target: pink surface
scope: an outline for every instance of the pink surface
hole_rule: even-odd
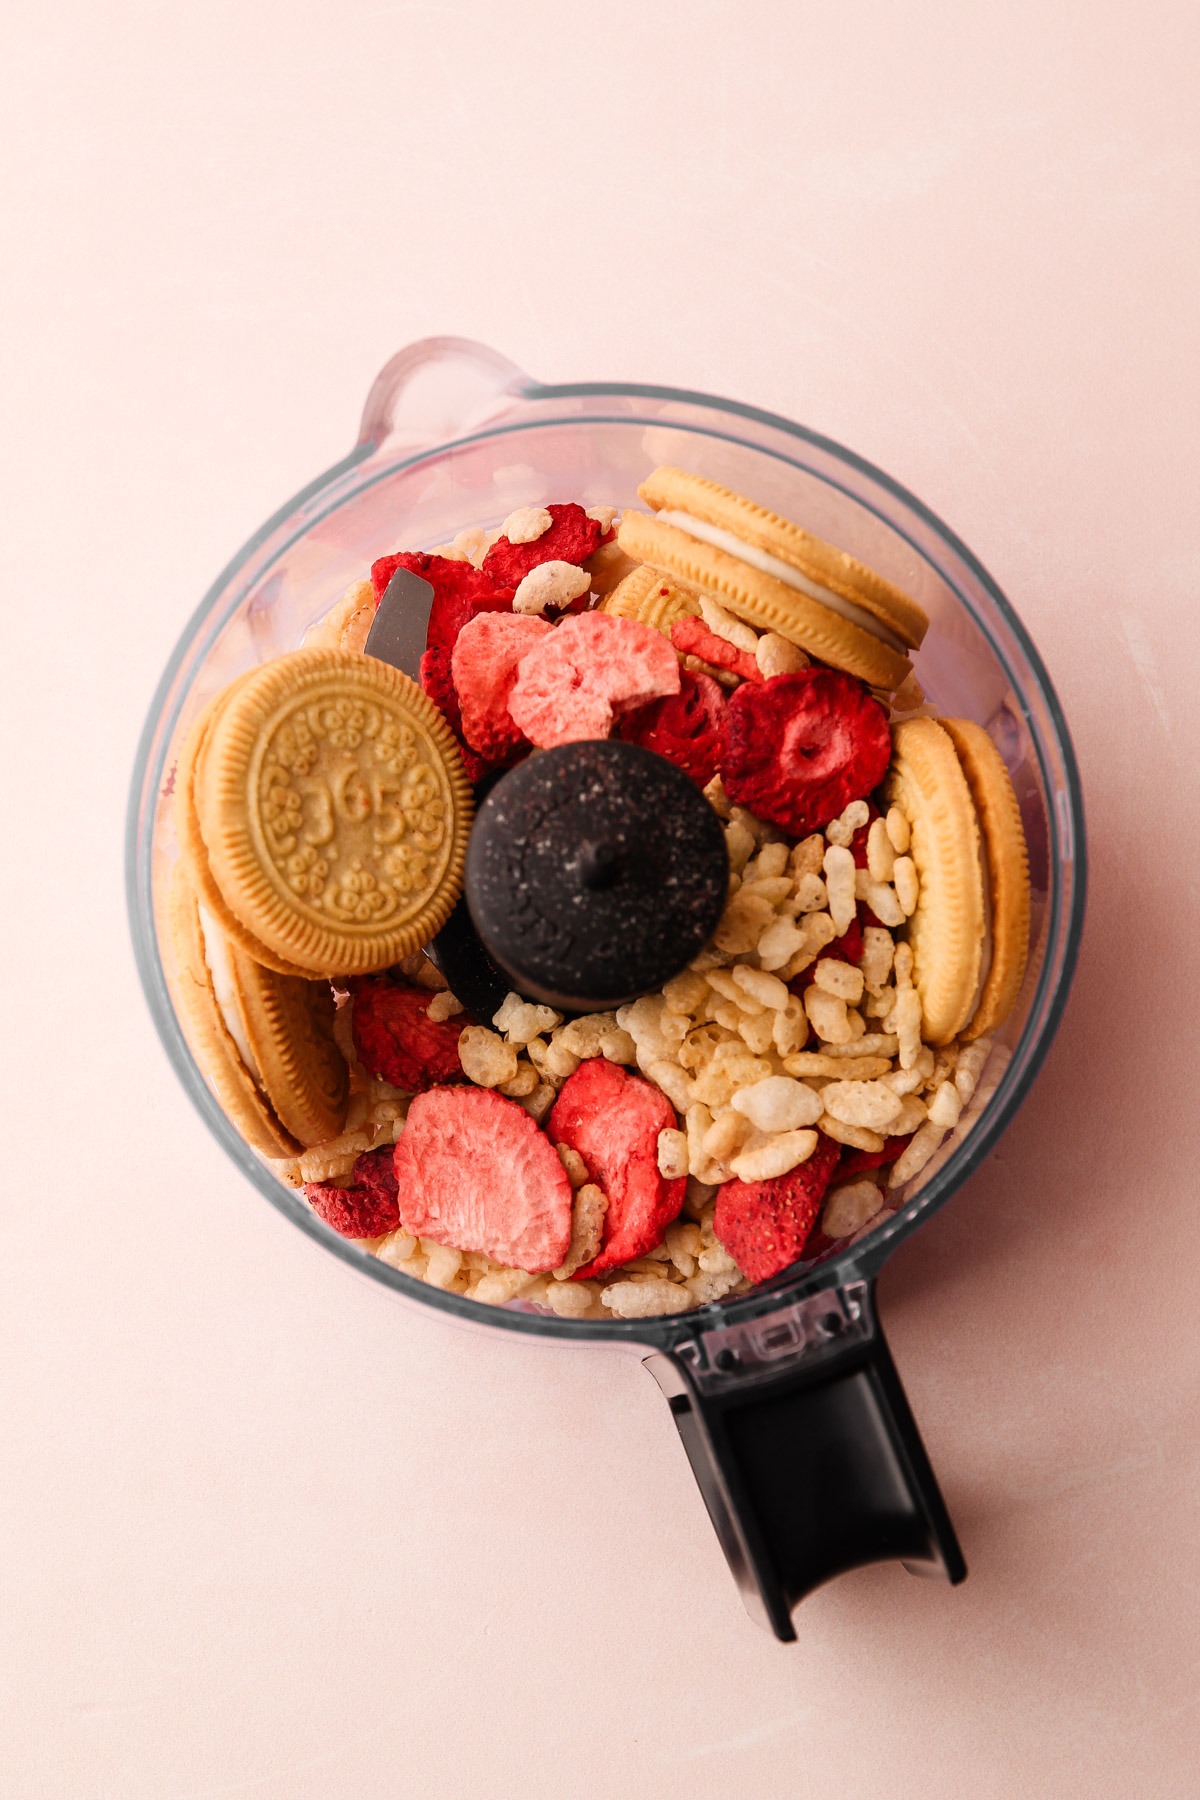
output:
[[[1200,160],[1195,9],[1183,5],[735,6],[341,5],[50,3],[9,12],[1,64],[4,457],[6,938],[16,1027],[3,1050],[9,1171],[0,1259],[0,1366],[7,1476],[0,1494],[0,1783],[6,1794],[62,1797],[597,1796],[1191,1796],[1199,1790],[1196,1239],[1196,651]],[[973,1570],[958,1592],[880,1566],[841,1579],[803,1606],[798,1645],[782,1649],[745,1619],[657,1389],[634,1360],[453,1331],[353,1279],[276,1216],[227,1165],[174,1082],[136,989],[122,911],[120,817],[138,726],[173,640],[215,571],[268,512],[347,447],[371,376],[399,344],[441,330],[482,338],[547,380],[615,376],[724,391],[799,418],[879,462],[953,524],[1013,597],[1044,653],[1076,734],[1091,812],[1093,899],[1076,992],[1041,1082],[990,1164],[895,1260],[881,1286],[890,1338]]]

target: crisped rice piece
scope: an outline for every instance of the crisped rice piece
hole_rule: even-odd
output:
[[[677,1129],[665,1128],[658,1134],[657,1160],[660,1173],[667,1179],[675,1179],[689,1173],[687,1134]]]
[[[876,1215],[882,1205],[882,1195],[877,1182],[868,1176],[863,1176],[831,1190],[827,1195],[820,1222],[821,1229],[829,1239],[837,1240],[851,1236]]]
[[[901,1187],[924,1169],[946,1135],[944,1129],[932,1123],[928,1122],[919,1128],[898,1160],[892,1167],[889,1178],[889,1188],[893,1189]]]
[[[952,1080],[943,1080],[937,1086],[928,1102],[928,1116],[931,1123],[945,1131],[951,1130],[957,1124],[962,1111],[962,1101]]]
[[[750,893],[737,892],[730,900],[714,933],[714,944],[720,949],[735,955],[748,953],[754,949],[767,926],[772,923],[775,915],[773,905],[765,899]]]
[[[866,1127],[845,1123],[834,1118],[831,1114],[825,1113],[819,1122],[819,1130],[825,1136],[848,1147],[873,1152],[884,1150],[886,1140],[882,1134]]]
[[[496,1033],[480,1026],[467,1026],[459,1037],[459,1057],[462,1068],[469,1081],[482,1088],[497,1088],[512,1081],[517,1073],[518,1060],[516,1049]]]
[[[901,809],[894,805],[889,808],[885,821],[886,830],[890,841],[897,855],[908,853],[911,839],[909,821]]]
[[[849,928],[856,915],[856,871],[852,853],[847,847],[834,843],[826,850],[823,861],[830,914],[836,936],[842,936]]]
[[[794,1130],[777,1134],[741,1152],[731,1160],[730,1167],[735,1178],[747,1183],[768,1180],[784,1175],[810,1159],[819,1144],[816,1130]]]
[[[867,841],[867,868],[873,879],[882,883],[892,882],[897,854],[889,835],[886,820],[878,817],[870,824]]]
[[[812,982],[819,989],[841,999],[850,1005],[857,1005],[863,996],[864,982],[861,970],[853,964],[835,958],[822,958],[817,961]]]
[[[845,847],[849,846],[857,831],[867,824],[869,817],[869,809],[865,800],[857,799],[848,804],[839,816],[830,822],[825,828],[825,837],[830,844]]]
[[[677,1313],[689,1309],[693,1303],[688,1287],[663,1279],[636,1282],[627,1280],[611,1282],[601,1290],[600,1301],[615,1317],[627,1319]]]
[[[868,869],[857,869],[856,873],[855,886],[856,899],[865,902],[883,926],[896,929],[904,924],[907,916],[895,890],[891,885],[874,880]]]
[[[859,1126],[885,1134],[891,1129],[902,1108],[901,1098],[889,1087],[879,1081],[835,1080],[826,1084],[821,1095],[825,1111],[842,1124]]]
[[[894,943],[890,931],[878,926],[865,926],[863,932],[863,949],[859,965],[865,986],[871,994],[880,994],[886,985],[892,968],[894,952]]]
[[[521,1046],[528,1044],[533,1038],[548,1032],[561,1023],[562,1015],[548,1007],[527,1002],[518,993],[510,992],[492,1019],[493,1026],[504,1035],[509,1043]]]
[[[560,1281],[568,1279],[578,1269],[595,1258],[600,1250],[604,1221],[608,1208],[608,1197],[598,1185],[586,1181],[575,1190],[572,1207],[570,1247],[562,1265],[553,1271],[554,1278]],[[559,1145],[560,1156],[564,1147]]]
[[[864,1033],[851,1042],[839,1045],[828,1044],[824,1053],[843,1063],[842,1074],[862,1076],[857,1059],[868,1056],[889,1058],[898,1052],[898,1040],[893,1033]],[[853,1068],[846,1067],[846,1063],[853,1063]]]
[[[846,1001],[811,984],[805,991],[803,999],[807,1015],[814,1031],[819,1038],[831,1044],[849,1043],[855,1034],[850,1023]]]
[[[731,1103],[733,1108],[744,1116],[756,1130],[767,1133],[787,1132],[814,1125],[823,1110],[822,1100],[814,1090],[798,1079],[782,1075],[766,1077],[735,1092]]]
[[[914,1066],[922,1048],[921,1035],[922,1016],[920,999],[915,989],[910,987],[898,992],[893,1013],[901,1068],[906,1069]]]
[[[785,1072],[803,1079],[845,1079],[847,1072],[846,1061],[832,1053],[841,1046],[830,1046],[819,1052],[802,1051],[782,1058]],[[854,1075],[861,1080],[886,1077],[890,1070],[890,1059],[882,1056],[866,1056],[854,1065]]]

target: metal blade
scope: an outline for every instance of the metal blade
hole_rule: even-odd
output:
[[[393,575],[381,599],[364,647],[365,653],[394,666],[414,680],[418,679],[420,661],[425,649],[434,590],[432,583],[401,567]]]

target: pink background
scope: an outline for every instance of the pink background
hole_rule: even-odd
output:
[[[1200,151],[1196,9],[1181,3],[1069,4],[585,4],[50,0],[10,11],[0,70],[4,522],[5,937],[10,949],[0,1353],[6,1475],[0,1499],[0,1784],[6,1794],[148,1800],[561,1796],[1191,1796],[1200,1790],[1197,1243],[1196,658]],[[120,822],[136,735],[162,663],[215,571],[272,509],[348,447],[370,378],[397,346],[445,330],[484,339],[545,379],[621,377],[713,389],[795,416],[879,462],[955,526],[1014,599],[1045,655],[1076,736],[1090,808],[1094,888],[1076,992],[1041,1082],[990,1164],[889,1267],[881,1296],[892,1343],[973,1571],[958,1592],[879,1566],[839,1580],[803,1606],[797,1646],[780,1648],[744,1617],[658,1391],[634,1360],[455,1331],[354,1279],[273,1213],[216,1150],[173,1079],[136,988],[122,908]]]

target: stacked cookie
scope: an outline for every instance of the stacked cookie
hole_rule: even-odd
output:
[[[333,1037],[334,1002],[329,984],[284,975],[251,959],[225,936],[215,919],[199,901],[182,862],[175,869],[169,905],[172,958],[172,993],[195,1053],[228,1116],[249,1144],[268,1158],[292,1157],[301,1147],[325,1142],[342,1132],[348,1096],[348,1069]]]
[[[346,1108],[346,1067],[332,1040],[333,1004],[328,980],[386,968],[430,941],[449,915],[460,891],[473,798],[453,735],[436,707],[413,681],[380,660],[339,648],[310,648],[285,655],[238,678],[216,697],[191,731],[176,773],[176,819],[183,855],[170,913],[182,1008],[200,1060],[245,1136],[266,1154],[283,1155],[336,1135]]]
[[[659,467],[637,490],[652,513],[625,512],[616,537],[621,550],[637,561],[671,577],[687,591],[717,596],[728,610],[758,630],[778,634],[819,662],[856,676],[875,689],[895,693],[913,672],[908,653],[920,646],[929,622],[922,608],[903,591],[855,559],[749,499],[715,483],[675,468]],[[646,603],[673,619],[680,616],[678,600],[663,608],[663,597],[648,590]]]
[[[959,1036],[970,1041],[991,1032],[1006,1019],[1016,1001],[1027,962],[1030,915],[1030,883],[1025,838],[1013,786],[998,751],[983,729],[970,720],[914,718],[893,726],[893,753],[884,793],[910,823],[912,858],[919,877],[919,896],[906,931],[913,954],[913,982],[921,1001],[925,1040],[936,1047]]]

